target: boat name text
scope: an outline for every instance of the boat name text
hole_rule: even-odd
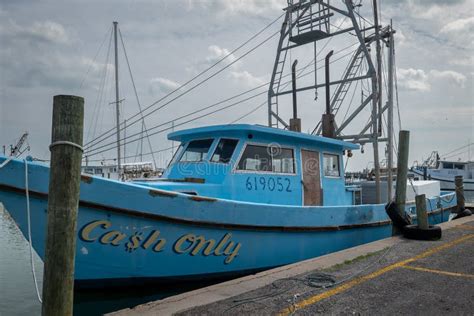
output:
[[[141,231],[137,231],[131,234],[127,234],[120,230],[111,230],[112,222],[105,220],[98,220],[89,223],[82,227],[79,232],[80,239],[86,242],[97,242],[103,245],[118,246],[124,246],[126,251],[130,253],[138,249],[160,252],[164,250],[167,244],[167,240],[160,236],[160,230],[152,230],[147,233]],[[171,249],[178,254],[188,254],[192,256],[200,255],[207,256],[225,256],[224,264],[230,264],[238,254],[241,247],[241,243],[237,243],[231,240],[233,234],[229,233],[225,233],[219,240],[208,238],[202,235],[189,233],[179,237],[172,245]]]

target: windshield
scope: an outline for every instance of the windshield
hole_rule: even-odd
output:
[[[181,157],[180,162],[198,162],[203,160],[207,154],[213,142],[213,139],[204,139],[202,140],[196,140],[189,142],[188,147],[187,145],[186,149]]]

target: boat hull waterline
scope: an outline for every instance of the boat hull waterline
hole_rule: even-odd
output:
[[[318,206],[305,207],[259,204],[202,197],[155,189],[145,186],[92,177],[83,176],[81,180],[81,190],[77,226],[75,278],[77,286],[87,287],[119,280],[145,280],[190,279],[203,278],[219,275],[231,275],[271,268],[326,254],[391,236],[392,227],[383,204],[322,207]],[[44,255],[46,234],[49,167],[33,162],[28,162],[28,175],[33,247],[42,259]],[[23,234],[27,237],[27,221],[25,185],[25,161],[14,159],[0,170],[0,201],[13,218]],[[447,220],[451,209],[456,202],[452,192],[429,201],[430,223],[435,224]],[[6,159],[0,157],[0,163]]]

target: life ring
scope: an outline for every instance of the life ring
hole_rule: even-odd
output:
[[[394,226],[399,227],[397,228],[402,228],[408,225],[412,224],[411,218],[405,213],[407,212],[400,213],[397,206],[394,202],[389,202],[385,207],[387,215],[388,215],[392,222]]]
[[[438,226],[431,226],[431,225],[426,229],[422,229],[417,226],[419,225],[408,225],[403,228],[403,236],[408,239],[421,240],[437,240],[441,238],[442,236],[442,231],[440,227]]]

